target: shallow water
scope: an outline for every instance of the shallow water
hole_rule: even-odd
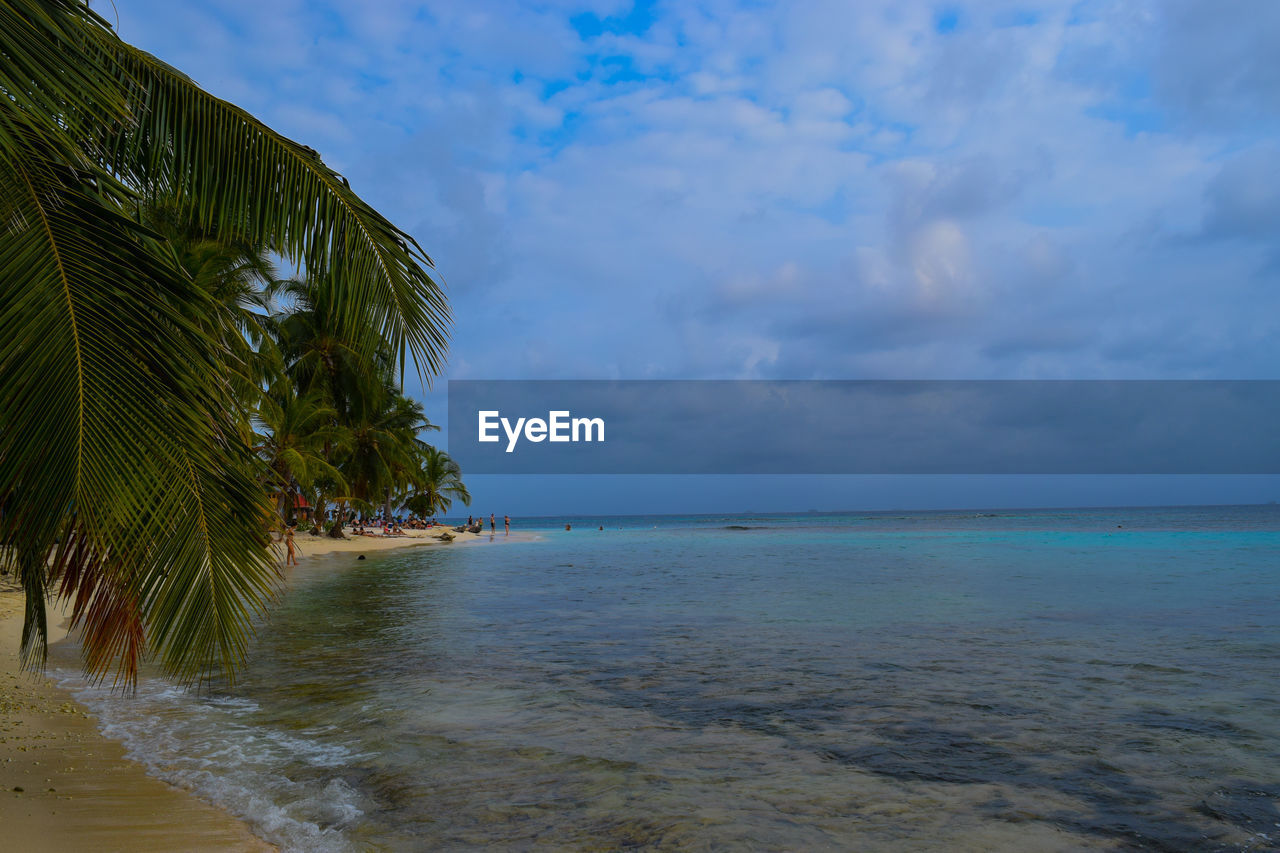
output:
[[[603,519],[548,520],[540,542],[386,552],[303,572],[256,642],[243,681],[196,696],[148,679],[134,699],[119,700],[62,676],[152,772],[225,806],[286,849],[472,849],[478,846],[560,849],[1055,849],[1280,850],[1280,508],[1250,508]]]

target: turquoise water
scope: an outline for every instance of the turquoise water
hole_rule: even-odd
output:
[[[538,540],[335,557],[303,570],[259,637],[241,683],[194,696],[149,679],[134,699],[112,698],[63,676],[152,772],[225,806],[287,849],[818,849],[1047,849],[1268,850],[1280,842],[1280,507],[598,519],[543,519]]]

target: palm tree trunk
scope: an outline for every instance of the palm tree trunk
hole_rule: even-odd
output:
[[[315,502],[313,509],[313,527],[312,534],[318,536],[323,534],[324,530],[326,501],[323,492],[317,492]]]
[[[346,501],[339,501],[335,522],[329,533],[329,537],[337,539],[344,539],[346,538],[343,532],[343,528],[346,516]]]
[[[390,519],[391,517],[392,504],[391,499],[391,488],[387,487],[385,491],[384,512],[384,519]]]

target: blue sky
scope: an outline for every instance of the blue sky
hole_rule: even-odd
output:
[[[417,237],[437,262],[457,317],[447,377],[471,378],[1277,378],[1280,242],[1280,4],[1272,2],[889,2],[469,3],[118,0],[94,5],[123,35],[324,156],[364,197]],[[516,502],[515,512],[571,510],[571,490],[603,497],[641,484],[551,485],[486,479],[476,484],[483,500]],[[810,484],[835,505],[874,504],[884,485],[845,479]],[[1184,495],[1255,497],[1274,486],[1246,480]],[[678,489],[685,496],[706,492],[703,508],[743,489],[700,481]],[[1011,502],[1059,502],[1025,481],[1007,493]],[[808,508],[803,482],[784,488],[798,500],[776,508]],[[426,395],[434,420],[444,421],[443,393]],[[1142,494],[1170,495],[1166,480]]]

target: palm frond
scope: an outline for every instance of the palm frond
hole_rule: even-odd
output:
[[[178,199],[190,205],[201,225],[221,235],[239,234],[267,244],[291,260],[304,265],[312,282],[325,278],[335,281],[336,308],[342,315],[377,330],[402,358],[407,348],[427,380],[443,368],[451,317],[444,293],[431,272],[434,263],[411,236],[399,229],[353,192],[345,178],[325,165],[317,152],[280,135],[243,110],[204,91],[184,75],[149,54],[123,42],[104,27],[87,27],[100,48],[118,64],[125,79],[133,82],[132,100],[137,103],[138,128],[124,128],[107,142],[110,168],[157,195]]]
[[[0,89],[6,95],[0,99],[0,151],[11,157],[24,148],[29,133],[35,130],[65,163],[91,169],[104,153],[97,143],[111,127],[126,127],[133,121],[126,91],[121,85],[122,69],[104,64],[89,40],[86,31],[105,29],[106,23],[78,0],[3,0],[0,6]]]
[[[77,577],[134,597],[133,604],[148,622],[149,642],[172,673],[193,679],[209,661],[203,643],[218,647],[223,662],[233,666],[254,613],[275,582],[275,567],[259,544],[261,517],[252,516],[266,502],[241,460],[235,460],[234,423],[229,420],[230,392],[220,367],[223,354],[217,340],[188,319],[205,296],[170,264],[150,233],[136,225],[91,175],[63,166],[52,152],[33,139],[21,158],[0,159],[0,221],[7,227],[0,249],[0,328],[13,331],[0,341],[0,497],[9,509],[0,521],[0,545],[48,554],[73,515],[72,533],[94,566]],[[192,583],[185,600],[214,595],[212,623],[175,600],[159,577],[180,576]],[[43,648],[43,597],[29,597],[28,650]],[[223,592],[227,587],[245,593],[238,599]]]
[[[259,395],[272,365],[321,374],[325,358],[381,365],[411,356],[425,379],[443,366],[451,315],[429,258],[417,243],[366,204],[314,151],[280,136],[239,108],[209,95],[178,71],[121,41],[82,0],[0,0],[0,314],[0,529],[0,553],[19,568],[29,596],[23,646],[27,661],[42,662],[46,634],[43,596],[55,584],[72,601],[91,673],[104,678],[113,667],[125,687],[134,681],[143,654],[158,654],[168,672],[190,681],[214,666],[230,671],[242,657],[254,618],[276,591],[280,576],[262,539],[272,511],[262,486],[263,464],[250,450],[246,400]],[[251,279],[273,275],[249,256],[264,249],[282,254],[308,272],[298,294],[315,308],[323,334],[304,360],[272,345],[276,326]],[[138,214],[139,202],[171,197],[202,236],[251,250],[242,263],[211,245],[197,245],[184,259]],[[356,371],[324,373],[354,384],[365,380]],[[330,382],[330,403],[355,394]],[[315,471],[328,479],[339,472],[326,462]]]

